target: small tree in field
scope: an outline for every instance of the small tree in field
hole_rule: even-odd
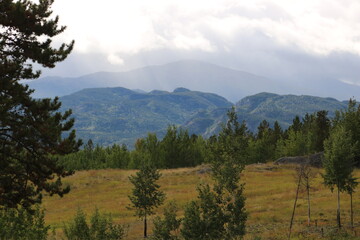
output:
[[[323,176],[324,180],[324,184],[330,188],[332,192],[336,186],[337,192],[337,223],[339,228],[341,228],[340,211],[340,192],[348,191],[349,183],[349,179],[351,179],[354,166],[354,150],[350,134],[346,132],[345,128],[341,125],[338,125],[330,134],[329,138],[324,142],[325,151],[324,154],[325,158],[323,162],[325,173]]]
[[[156,168],[149,165],[144,165],[136,174],[129,177],[130,182],[135,186],[132,191],[132,195],[129,198],[131,202],[130,209],[135,209],[135,215],[144,220],[144,238],[148,237],[147,236],[147,217],[154,214],[153,210],[159,206],[164,202],[165,198],[165,193],[159,190],[160,186],[155,182],[162,176]]]
[[[310,166],[310,164],[306,163],[307,164],[303,164],[299,167],[300,169],[298,170],[302,176],[301,178],[301,182],[306,191],[308,207],[308,226],[310,226],[311,220],[311,212],[310,195],[311,183],[318,173],[318,171]]]
[[[345,188],[345,191],[349,194],[350,198],[350,222],[352,228],[354,227],[353,218],[354,218],[353,205],[353,193],[355,192],[355,188],[356,188],[358,184],[357,180],[358,179],[351,176],[350,177],[347,181]]]
[[[181,233],[182,237],[186,240],[222,240],[241,239],[245,234],[245,225],[247,218],[247,213],[245,207],[244,184],[240,182],[241,173],[244,168],[247,155],[248,137],[247,129],[245,123],[240,124],[237,120],[237,116],[234,107],[228,113],[228,121],[220,133],[218,138],[213,141],[211,148],[211,160],[212,176],[214,180],[214,184],[212,189],[209,184],[200,185],[198,188],[198,200],[190,202],[185,210]]]

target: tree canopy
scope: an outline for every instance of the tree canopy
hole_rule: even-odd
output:
[[[65,59],[72,50],[74,43],[62,44],[58,49],[51,46],[52,38],[66,30],[64,26],[58,26],[58,17],[50,18],[52,13],[51,8],[53,0],[41,0],[37,3],[26,0],[19,1],[3,0],[0,5],[0,88],[0,206],[17,207],[19,204],[27,208],[41,201],[41,191],[47,191],[50,195],[57,194],[62,195],[68,192],[70,188],[62,186],[61,179],[70,174],[57,164],[57,156],[76,151],[81,144],[81,140],[77,142],[74,130],[70,131],[74,123],[74,119],[68,119],[72,111],[58,112],[61,104],[57,99],[33,99],[31,95],[33,91],[18,81],[22,80],[38,78],[41,72],[33,69],[35,63],[43,67],[52,68],[56,63]],[[68,132],[68,136],[64,137],[64,132]]]

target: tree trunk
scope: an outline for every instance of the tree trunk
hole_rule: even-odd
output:
[[[340,190],[338,185],[337,188],[337,196],[338,200],[337,207],[337,221],[338,227],[340,230],[341,226],[340,213]]]
[[[298,197],[298,195],[301,183],[301,176],[300,174],[298,182],[297,187],[296,195],[294,204],[293,209],[291,220],[290,222],[289,233],[288,239],[290,240],[291,236],[291,233],[293,222],[296,206],[297,201]]]
[[[147,217],[145,214],[144,221],[144,238],[147,238]]]
[[[306,187],[307,188],[307,192],[308,208],[308,226],[310,226],[311,220],[311,213],[310,198],[310,187],[308,183]]]
[[[351,220],[351,228],[353,229],[354,228],[353,223],[353,203],[352,192],[350,192],[350,206]]]

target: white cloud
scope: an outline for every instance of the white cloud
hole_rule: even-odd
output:
[[[333,52],[346,52],[360,55],[360,2],[356,0],[246,0],[242,1],[234,0],[136,0],[132,1],[122,0],[106,0],[101,2],[93,0],[57,0],[54,4],[54,12],[60,16],[60,22],[68,26],[66,33],[61,35],[61,41],[75,39],[76,43],[75,52],[105,53],[110,56],[114,52],[120,54],[136,54],[140,52],[166,48],[167,49],[198,50],[208,52],[219,51],[219,49],[227,49],[231,52],[231,46],[237,44],[242,36],[249,37],[259,32],[266,36],[272,41],[284,47],[301,49],[311,54],[322,55],[327,55]],[[223,41],[214,43],[212,36]]]
[[[347,84],[356,86],[360,86],[360,81],[351,80],[346,78],[341,78],[343,79],[339,79],[340,81]]]
[[[118,56],[114,54],[109,54],[111,55],[108,55],[107,59],[110,64],[115,65],[122,65],[124,64],[124,60]]]

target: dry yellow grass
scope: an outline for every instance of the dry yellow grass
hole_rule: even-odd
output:
[[[101,212],[111,213],[115,222],[129,225],[127,239],[141,239],[143,228],[142,222],[134,216],[132,212],[125,207],[130,203],[128,197],[132,187],[128,179],[128,175],[136,173],[132,170],[93,170],[89,171],[80,171],[63,181],[70,185],[72,189],[70,193],[62,198],[56,197],[44,197],[43,206],[46,210],[46,223],[56,228],[60,237],[63,224],[71,220],[79,207],[89,216],[97,206]],[[245,238],[249,240],[259,235],[264,239],[285,239],[287,233],[294,200],[296,187],[293,167],[285,166],[275,166],[270,164],[248,165],[243,173],[242,180],[245,184],[246,206],[249,216],[247,223],[248,232]],[[293,228],[294,239],[308,239],[321,236],[321,228],[325,228],[325,233],[331,227],[335,227],[336,209],[336,195],[322,185],[322,180],[319,174],[314,180],[311,193],[312,215],[312,227],[307,229],[307,204],[304,191],[300,193],[295,216],[295,224]],[[174,200],[181,208],[189,201],[197,197],[196,187],[199,183],[211,181],[210,177],[206,174],[199,174],[199,168],[187,168],[161,171],[163,175],[159,182],[167,197],[167,201]],[[349,197],[345,194],[341,194],[342,220],[344,225],[348,225],[350,221],[349,216]],[[360,223],[360,212],[359,193],[354,194],[355,224]],[[356,170],[356,175],[360,177],[360,171]],[[157,212],[162,213],[162,207]],[[360,231],[360,226],[354,230]],[[314,227],[316,220],[318,227]]]

